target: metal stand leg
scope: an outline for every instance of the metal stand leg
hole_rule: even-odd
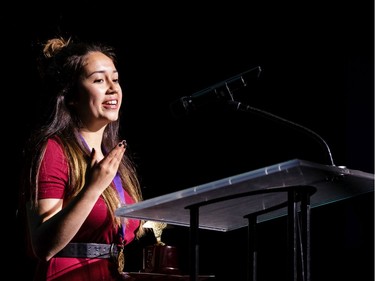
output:
[[[296,281],[298,280],[297,261],[297,211],[298,213],[297,204],[297,194],[295,188],[288,192],[288,221],[287,225],[288,229],[288,250],[289,270],[289,274],[291,278],[290,280]]]
[[[199,230],[199,208],[190,208],[190,281],[198,281],[199,267],[199,234],[198,236]]]
[[[257,233],[256,228],[257,220],[257,216],[248,216],[248,261],[247,280],[250,281],[256,281],[257,279]]]
[[[304,257],[303,262],[303,269],[304,279],[302,280],[310,281],[311,276],[310,275],[311,258],[310,235],[310,194],[307,192],[305,192],[301,194],[301,211],[302,241]]]
[[[291,280],[298,281],[298,280],[305,281],[310,281],[310,191],[305,187],[301,188],[293,187],[288,193],[288,249],[289,269],[289,273]],[[300,201],[300,208],[298,208],[298,204]]]
[[[257,246],[258,242],[257,225],[257,218],[261,215],[281,208],[285,208],[287,205],[287,201],[263,210],[243,216],[248,219],[248,260],[247,281],[256,281],[258,276],[258,271],[257,273],[258,265],[258,250]]]
[[[296,281],[310,281],[310,196],[317,190],[313,187],[307,186],[296,186],[285,189],[279,189],[275,192],[287,192],[287,201],[266,209],[244,216],[249,221],[248,226],[248,261],[247,280],[252,281],[256,281],[257,277],[257,234],[256,229],[258,216],[277,209],[287,207],[287,231],[288,243],[287,247],[288,255],[288,274],[289,280]],[[233,196],[228,196],[185,207],[190,210],[190,281],[198,281],[199,265],[199,207],[217,202],[235,198],[253,195],[252,191],[246,193],[237,194]]]
[[[257,217],[255,216],[249,216],[248,235],[249,246],[248,253],[248,268],[247,275],[248,273],[247,280],[250,281],[256,281],[257,279],[258,260],[257,237],[257,229],[256,231]]]

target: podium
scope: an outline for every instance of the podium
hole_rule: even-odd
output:
[[[252,234],[249,243],[249,265],[248,280],[256,281],[256,255],[254,255],[256,244],[256,224],[287,215],[288,225],[288,271],[292,280],[310,280],[310,213],[311,209],[366,193],[374,191],[374,175],[369,173],[336,166],[325,165],[298,159],[291,160],[218,180],[167,194],[129,205],[124,205],[115,211],[116,216],[164,222],[169,224],[190,227],[190,281],[197,281],[199,272],[198,265],[199,253],[198,228],[226,232],[247,226]]]

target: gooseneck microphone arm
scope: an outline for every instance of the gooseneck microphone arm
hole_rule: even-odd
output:
[[[239,111],[250,112],[256,113],[260,115],[283,123],[299,129],[303,132],[307,133],[317,139],[320,143],[324,145],[328,153],[330,160],[332,166],[336,166],[333,160],[332,154],[328,145],[322,137],[312,130],[301,125],[276,115],[257,108],[252,107],[235,100],[234,92],[247,86],[250,79],[258,79],[262,71],[261,67],[257,66],[244,72],[230,78],[189,96],[185,96],[178,99],[170,104],[170,108],[173,115],[176,117],[183,115],[187,115],[195,111],[200,107],[211,103],[222,102],[229,104],[233,108]]]
[[[301,130],[310,134],[323,144],[327,150],[330,160],[332,166],[336,166],[334,163],[331,151],[328,145],[324,139],[319,135],[315,132],[308,128],[296,123],[276,115],[260,109],[247,105],[244,104],[238,101],[232,100],[228,100],[228,104],[232,107],[239,111],[250,112],[252,112],[271,119],[285,123]]]

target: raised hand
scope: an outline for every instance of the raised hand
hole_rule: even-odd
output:
[[[117,145],[105,156],[99,161],[97,153],[93,148],[91,155],[91,166],[88,171],[87,180],[87,184],[94,187],[100,189],[102,193],[111,183],[115,176],[118,170],[121,161],[125,152],[126,148],[126,141],[124,140]]]

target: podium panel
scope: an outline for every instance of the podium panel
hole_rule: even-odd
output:
[[[135,204],[122,206],[116,210],[115,215],[125,217],[164,222],[174,225],[190,226],[190,212],[189,207],[200,203],[199,212],[199,228],[224,232],[247,226],[248,222],[245,216],[254,213],[265,211],[287,202],[288,198],[288,188],[292,187],[307,188],[315,188],[314,192],[310,198],[310,206],[313,208],[345,199],[368,192],[374,192],[374,175],[360,171],[335,166],[325,165],[298,159],[294,159],[259,169],[171,193],[146,200]],[[265,212],[257,217],[258,222],[264,221],[287,215],[287,206],[270,212]],[[234,198],[225,201],[215,200],[223,197]]]
[[[256,224],[263,221],[269,220],[286,215],[288,219],[288,255],[289,275],[292,280],[310,281],[310,209],[353,197],[365,193],[374,191],[374,175],[356,170],[352,170],[342,167],[324,165],[298,159],[294,159],[274,165],[204,184],[160,196],[130,205],[125,205],[115,210],[115,215],[125,217],[164,222],[170,224],[190,227],[190,281],[199,281],[199,250],[198,228],[226,232],[246,226],[254,232],[248,237],[256,237]],[[256,281],[257,263],[255,246],[257,242],[253,239],[249,239],[248,264],[249,264],[248,281]]]

